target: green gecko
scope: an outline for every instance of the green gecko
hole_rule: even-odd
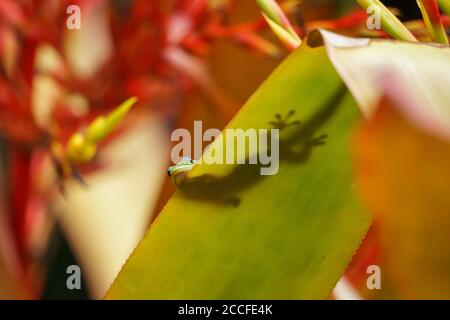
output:
[[[180,187],[186,179],[187,175],[187,173],[193,169],[198,162],[198,161],[193,160],[189,157],[184,157],[179,163],[173,166],[169,167],[168,171],[168,175],[172,180],[174,184],[178,187]]]

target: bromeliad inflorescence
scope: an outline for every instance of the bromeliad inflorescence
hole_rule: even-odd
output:
[[[306,24],[304,29],[310,31],[314,29],[345,30],[354,36],[389,37],[399,40],[412,42],[425,41],[430,41],[446,45],[448,45],[448,38],[446,32],[446,27],[450,26],[450,20],[448,16],[442,16],[439,10],[440,7],[444,13],[450,14],[450,1],[446,0],[416,0],[423,16],[423,21],[410,21],[403,23],[399,20],[392,10],[384,5],[381,0],[355,0],[364,10],[354,11],[343,17],[335,20],[317,21]],[[289,20],[283,10],[281,1],[279,5],[276,0],[256,0],[267,23],[279,39],[285,44],[288,49],[293,50],[300,46],[302,42],[300,35],[307,36],[304,32],[300,32]],[[366,26],[368,19],[368,12],[375,12],[380,20],[381,30],[368,30]]]

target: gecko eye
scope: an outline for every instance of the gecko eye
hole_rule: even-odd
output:
[[[169,170],[167,170],[167,173],[168,177],[171,177],[171,171]]]

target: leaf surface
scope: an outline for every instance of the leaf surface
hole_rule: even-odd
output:
[[[227,128],[283,128],[280,133],[280,163],[278,175],[260,176],[260,165],[200,165],[194,169],[181,189],[173,196],[129,259],[106,295],[106,299],[326,299],[341,276],[371,223],[371,216],[363,210],[354,192],[350,146],[354,127],[362,117],[358,107],[330,63],[324,49],[313,49],[303,46],[282,63],[239,112]],[[289,119],[285,117],[295,111]]]

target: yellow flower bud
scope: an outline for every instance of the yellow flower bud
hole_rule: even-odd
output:
[[[137,98],[133,97],[123,103],[112,112],[106,116],[101,116],[95,119],[87,129],[86,134],[86,141],[96,144],[106,137],[108,135],[117,127],[120,122],[127,114],[133,105],[137,102]]]
[[[86,163],[92,161],[92,160],[95,156],[97,152],[97,146],[94,144],[90,143],[86,143],[80,151],[81,151],[80,155],[79,156],[78,162],[81,162]]]
[[[96,118],[88,128],[86,132],[86,140],[92,143],[97,143],[105,137],[107,133],[106,126],[106,118],[103,116],[99,116],[101,117]]]
[[[74,161],[78,161],[79,158],[85,143],[85,139],[81,133],[76,133],[71,136],[67,145],[67,154],[70,159]]]
[[[87,162],[91,161],[94,157],[96,153],[97,149],[96,145],[92,143],[86,141],[85,137],[79,133],[75,133],[70,139],[67,146],[67,153],[70,160],[74,162]]]
[[[71,136],[67,145],[67,156],[70,161],[73,162],[83,163],[91,161],[95,157],[97,150],[97,144],[115,129],[122,119],[124,118],[131,108],[138,100],[134,97],[127,100],[107,116],[98,116],[88,127],[84,136],[81,132],[75,133]]]

